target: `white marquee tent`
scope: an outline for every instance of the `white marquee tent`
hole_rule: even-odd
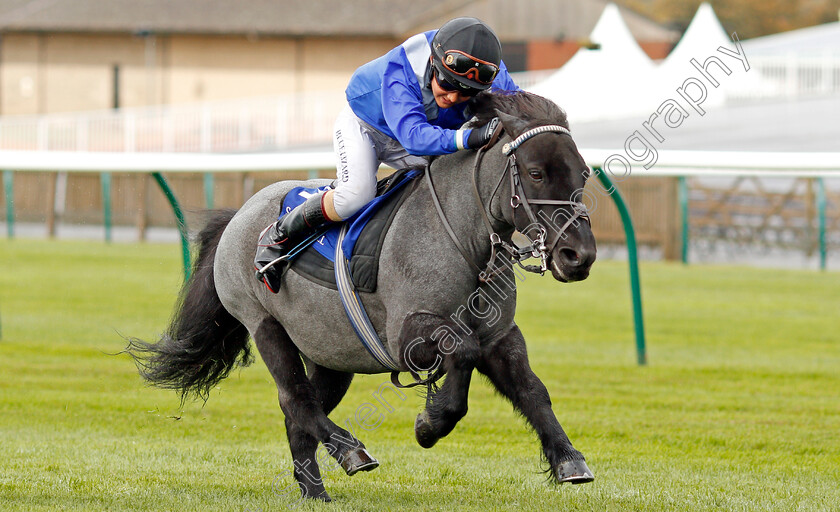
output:
[[[758,71],[747,71],[744,64],[731,54],[742,53],[724,30],[709,4],[704,3],[699,8],[687,30],[676,47],[661,64],[654,63],[638,45],[614,4],[607,5],[589,38],[601,47],[596,50],[580,49],[569,62],[542,82],[530,87],[531,91],[550,98],[566,110],[571,122],[584,122],[641,116],[648,117],[667,99],[680,100],[678,89],[692,79],[702,82],[703,91],[699,85],[686,86],[686,92],[696,98],[703,96],[701,108],[705,110],[723,105],[729,97],[756,95],[773,95],[772,86],[763,79]],[[697,62],[711,79],[691,63],[692,58]],[[733,53],[721,52],[721,47]],[[713,56],[720,60],[707,60]]]
[[[743,43],[739,49],[734,40],[725,31],[709,3],[702,3],[682,38],[665,60],[658,66],[652,78],[652,85],[663,99],[676,95],[676,89],[692,77],[702,80],[708,94],[702,105],[704,109],[722,106],[729,97],[743,95],[745,91],[759,91],[767,87],[757,71],[744,69],[749,66],[749,56],[743,48]],[[742,58],[746,60],[746,64],[719,48],[742,54]],[[691,63],[692,59],[700,66],[711,79],[704,76],[704,72]],[[711,80],[717,81],[718,86],[714,85]],[[706,60],[713,57],[718,60]]]
[[[626,116],[649,111],[653,100],[649,84],[655,65],[639,46],[624,22],[615,4],[607,4],[589,39],[599,45],[600,49],[580,49],[569,62],[542,82],[530,88],[531,92],[550,98],[567,111],[570,121],[575,122]]]

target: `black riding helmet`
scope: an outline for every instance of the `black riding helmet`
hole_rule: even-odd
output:
[[[432,64],[438,77],[455,86],[464,93],[474,93],[489,88],[498,71],[502,53],[501,43],[492,29],[478,19],[469,17],[461,17],[448,21],[438,31],[432,41]]]

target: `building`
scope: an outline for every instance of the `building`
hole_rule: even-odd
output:
[[[495,27],[505,45],[505,60],[513,71],[556,68],[567,60],[585,40],[607,2],[600,0],[524,0],[513,3],[500,0],[453,1],[355,0],[351,2],[330,0],[242,0],[235,2],[223,0],[0,0],[0,115],[39,114],[159,105],[323,91],[341,91],[355,67],[385,52],[413,33],[436,27],[448,19],[464,15],[477,16]],[[657,59],[665,56],[678,38],[678,34],[622,8],[627,24],[646,52]]]

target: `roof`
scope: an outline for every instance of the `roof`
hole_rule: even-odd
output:
[[[800,152],[840,152],[840,124],[828,121],[840,117],[840,102],[836,95],[812,98],[784,100],[767,100],[756,102],[733,104],[707,111],[703,117],[692,112],[678,128],[662,128],[661,134],[665,139],[664,143],[659,143],[641,126],[648,116],[634,116],[626,119],[580,123],[571,123],[572,132],[579,147],[591,148],[622,148],[627,140],[637,130],[641,131],[658,150],[769,151]]]
[[[351,1],[321,0],[32,0],[0,0],[0,31],[102,32],[133,33],[148,31],[159,33],[271,35],[278,36],[400,36],[414,24],[422,22],[430,11],[449,3],[442,0],[355,0]],[[384,24],[383,20],[400,20]]]
[[[602,0],[431,0],[173,0],[0,0],[0,32],[43,32],[136,33],[146,31],[162,33],[286,36],[337,36],[402,38],[422,30],[436,28],[449,19],[459,16],[475,16],[489,23],[504,41],[543,39],[583,39],[590,33],[607,2]],[[622,14],[635,37],[640,40],[677,41],[679,34],[622,7]]]
[[[438,26],[450,18],[458,16],[474,16],[488,23],[497,33],[502,41],[545,39],[566,40],[584,40],[589,36],[605,8],[612,3],[607,0],[515,0],[478,0],[464,3],[462,7],[450,9],[443,15],[429,21],[415,29],[428,29]],[[666,28],[636,12],[621,6],[617,7],[636,41],[652,41],[675,42],[679,39],[681,33]]]

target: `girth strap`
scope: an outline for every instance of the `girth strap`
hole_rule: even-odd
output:
[[[425,379],[410,370],[415,382],[403,385],[399,380],[400,366],[391,356],[385,347],[367,315],[363,304],[354,287],[348,264],[341,247],[349,226],[346,222],[342,227],[336,245],[335,262],[334,266],[338,291],[347,316],[357,335],[368,352],[384,367],[391,370],[391,379],[395,386],[402,388],[408,388],[422,385],[431,386],[446,373],[441,368],[429,374]]]
[[[367,315],[363,305],[355,289],[349,270],[348,262],[343,253],[342,246],[349,225],[345,223],[340,231],[336,247],[334,267],[337,287],[347,316],[357,335],[369,353],[384,367],[394,371],[399,371],[399,366],[393,359],[379,338]]]

